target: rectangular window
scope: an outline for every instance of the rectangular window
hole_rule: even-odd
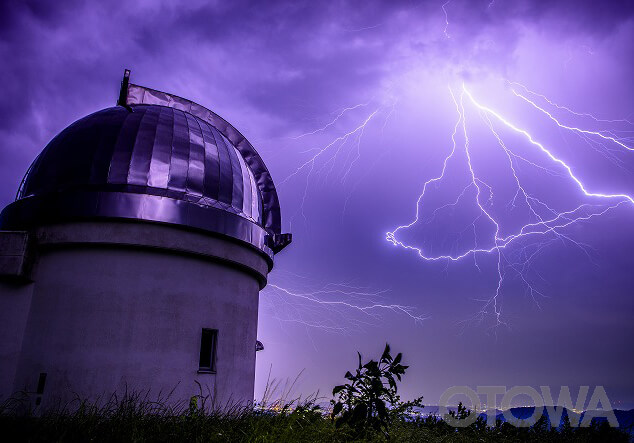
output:
[[[214,329],[209,329],[203,328],[202,330],[200,351],[199,370],[205,372],[216,372],[216,367],[215,363],[216,359],[216,354],[218,330]]]
[[[41,404],[42,399],[42,395],[44,391],[46,381],[47,373],[40,373],[38,381],[37,390],[36,392],[38,395],[35,402],[35,405],[38,406]]]
[[[37,387],[37,394],[42,395],[44,391],[46,381],[47,373],[40,373],[39,376]]]

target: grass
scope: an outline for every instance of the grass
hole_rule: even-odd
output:
[[[455,429],[436,416],[412,418],[394,417],[387,433],[377,432],[368,427],[360,431],[345,424],[338,427],[330,418],[330,410],[319,408],[318,403],[327,403],[327,399],[316,394],[307,398],[293,398],[292,393],[301,373],[294,380],[280,381],[271,380],[270,371],[262,401],[254,404],[227,403],[222,405],[215,404],[210,395],[204,395],[200,386],[200,393],[184,402],[177,402],[168,395],[150,399],[149,393],[128,392],[89,402],[78,400],[43,411],[39,406],[33,409],[26,393],[0,404],[0,442],[11,442],[233,442],[281,443],[288,442],[433,442],[453,443],[472,442],[553,442],[574,442],[587,443],[631,442],[630,436],[621,430],[597,423],[588,428],[570,428],[563,430],[551,428],[543,420],[531,428],[517,428],[505,422],[489,428],[481,418],[467,428]]]
[[[75,402],[64,408],[44,413],[37,413],[16,409],[17,403],[5,403],[0,419],[0,434],[4,442],[172,442],[176,441],[197,442],[346,442],[362,441],[375,442],[395,441],[400,442],[528,442],[629,442],[627,434],[612,428],[595,425],[590,428],[572,429],[564,433],[546,427],[516,428],[510,425],[502,425],[491,428],[476,425],[458,430],[450,427],[440,419],[431,418],[413,421],[397,420],[392,423],[388,436],[375,433],[355,435],[352,429],[344,426],[337,429],[325,412],[315,407],[316,398],[290,401],[280,400],[245,406],[236,404],[218,408],[211,408],[208,397],[196,396],[187,404],[170,405],[164,401],[151,401],[139,394],[127,394],[120,398],[113,396],[103,404]]]

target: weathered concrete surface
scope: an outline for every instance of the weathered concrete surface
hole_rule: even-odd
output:
[[[150,398],[173,391],[171,401],[182,400],[200,392],[196,380],[203,386],[203,394],[212,393],[219,402],[253,400],[258,299],[259,288],[268,270],[266,261],[256,251],[230,241],[169,227],[127,223],[107,223],[100,222],[38,228],[36,235],[37,262],[32,274],[34,283],[30,285],[0,287],[0,307],[10,306],[16,312],[12,335],[3,336],[0,346],[3,358],[0,378],[2,393],[6,393],[8,380],[15,373],[12,390],[35,391],[40,373],[48,373],[42,400],[43,407],[75,397],[92,398],[107,396],[116,391],[150,391]],[[217,374],[198,374],[201,328],[218,329]],[[17,372],[11,365],[18,353]],[[20,317],[24,335],[20,341]]]
[[[0,278],[21,279],[27,277],[28,271],[27,255],[28,239],[28,233],[19,231],[0,231]]]
[[[113,220],[109,222],[88,221],[50,225],[38,228],[34,235],[39,246],[46,246],[72,244],[92,245],[97,244],[125,245],[141,248],[163,249],[169,252],[189,254],[223,261],[253,274],[259,279],[262,289],[266,284],[266,278],[270,268],[264,254],[247,244],[239,243],[227,237],[215,236],[208,233],[197,232],[157,223],[130,222]]]
[[[25,283],[12,280],[8,281],[0,281],[0,401],[7,398],[14,393],[13,384],[22,346],[22,341],[28,317],[32,297],[33,283]]]
[[[8,397],[12,392],[13,382],[22,344],[22,340],[30,306],[33,285],[28,282],[28,272],[30,267],[27,263],[28,241],[28,232],[0,231],[0,399]]]

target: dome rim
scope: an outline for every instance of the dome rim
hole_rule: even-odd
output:
[[[229,238],[256,250],[265,256],[270,268],[272,269],[274,252],[268,245],[270,235],[262,226],[241,216],[219,208],[199,205],[193,202],[162,196],[124,192],[100,191],[88,191],[77,189],[27,196],[8,205],[0,213],[0,230],[19,230],[32,229],[40,225],[72,221],[114,219],[143,223],[157,223]]]

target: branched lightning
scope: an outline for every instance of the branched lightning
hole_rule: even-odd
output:
[[[621,205],[634,202],[632,195],[624,193],[608,193],[589,190],[570,165],[547,148],[526,130],[521,128],[494,110],[478,102],[464,84],[458,98],[450,86],[449,91],[458,117],[451,133],[451,150],[444,159],[438,175],[424,182],[421,193],[417,199],[414,219],[409,223],[401,225],[386,233],[386,239],[395,246],[412,251],[425,261],[458,261],[472,255],[476,267],[480,269],[476,256],[494,254],[498,281],[491,297],[485,300],[480,316],[492,312],[498,325],[502,324],[500,296],[508,270],[514,272],[526,286],[531,296],[542,295],[526,277],[526,269],[544,247],[554,241],[570,242],[585,251],[588,246],[574,240],[563,232],[564,228],[602,215]],[[502,235],[502,226],[493,203],[494,189],[479,174],[472,161],[474,155],[479,155],[472,148],[467,127],[465,100],[474,108],[504,154],[516,187],[513,198],[506,206],[512,209],[521,204],[531,214],[521,227],[510,234]],[[459,204],[468,196],[477,209],[477,214],[468,224],[467,231],[472,233],[471,245],[458,251],[437,253],[402,239],[402,233],[412,228],[428,225],[441,211]],[[531,194],[522,183],[517,167],[519,162],[535,167],[552,175],[569,179],[585,197],[593,200],[564,211],[554,209],[544,201]],[[425,203],[427,194],[431,188],[439,185],[447,176],[449,165],[461,160],[467,165],[467,183],[458,195],[448,203],[437,207],[427,216],[423,216],[423,211],[428,209]],[[503,140],[501,133],[494,123],[500,124],[502,129],[520,134],[530,147],[534,148],[550,165],[544,166],[517,153]],[[513,89],[514,94],[530,104],[556,123],[560,128],[587,136],[594,136],[632,151],[623,141],[598,131],[592,131],[562,124],[549,112]],[[510,245],[527,238],[531,238],[537,242],[527,244],[523,241],[512,255],[507,249]],[[485,236],[478,235],[478,227],[491,233]],[[458,134],[463,141],[462,146],[458,145]]]
[[[357,146],[360,144],[361,138],[364,130],[370,121],[376,116],[380,109],[376,109],[365,118],[362,123],[353,129],[337,137],[323,147],[312,149],[317,151],[314,155],[297,167],[295,171],[293,172],[280,182],[280,185],[282,185],[308,167],[313,167],[317,161],[321,156],[333,151],[329,160],[334,161],[342,149],[350,139],[354,139]],[[332,126],[341,115],[324,127]],[[309,133],[303,135],[315,134],[323,129],[321,128]],[[358,105],[345,109],[351,109],[360,107],[362,105]]]
[[[488,314],[494,315],[496,325],[505,324],[502,319],[501,293],[510,275],[517,277],[538,306],[539,298],[545,296],[527,275],[531,265],[548,246],[556,242],[574,245],[590,257],[589,246],[572,238],[565,230],[572,225],[598,217],[624,204],[634,203],[632,195],[625,193],[598,192],[587,187],[571,165],[548,148],[533,135],[490,107],[481,104],[463,84],[458,94],[449,86],[449,92],[457,117],[451,133],[451,149],[444,158],[439,174],[424,182],[416,203],[414,219],[386,233],[386,239],[395,246],[414,252],[423,260],[454,262],[471,257],[476,268],[482,272],[480,257],[493,256],[497,282],[489,297],[481,301],[484,305],[475,317],[481,319]],[[279,285],[269,285],[287,309],[285,320],[327,330],[349,331],[351,322],[358,328],[379,319],[379,313],[390,311],[405,315],[417,322],[425,318],[416,314],[412,307],[373,301],[380,293],[348,287],[327,286],[318,290],[300,291]],[[285,183],[304,170],[308,171],[300,207],[302,215],[311,175],[326,170],[329,175],[337,163],[345,165],[340,179],[344,182],[360,156],[362,137],[369,124],[382,113],[385,118],[381,132],[394,112],[396,100],[389,107],[379,106],[370,112],[352,128],[319,147],[303,151],[312,154],[280,183]],[[514,196],[504,205],[495,204],[495,185],[486,180],[472,160],[482,154],[471,144],[469,128],[478,122],[467,118],[468,109],[475,112],[502,154],[514,184]],[[437,251],[402,237],[407,230],[427,227],[446,211],[465,204],[473,206],[476,211],[458,236],[460,245],[448,251]],[[630,151],[634,150],[626,139],[605,131],[598,131],[564,124],[551,112],[526,95],[538,96],[551,106],[577,116],[584,115],[557,104],[517,83],[510,83],[513,95],[541,113],[563,130],[579,135],[587,141],[595,138],[595,143],[608,144]],[[553,178],[569,180],[587,200],[561,209],[532,193],[522,180],[523,168],[532,168]],[[432,207],[426,202],[427,194],[448,178],[449,169],[465,165],[465,181],[457,194],[449,202]],[[297,140],[323,133],[336,127],[338,122],[350,112],[370,106],[367,102],[347,107],[337,112],[334,118],[321,127],[292,138]],[[519,210],[527,214],[521,225],[511,229],[505,227],[500,214],[500,208],[508,212]],[[505,142],[505,133],[515,133],[525,140],[525,144],[533,150],[532,154],[525,153]],[[595,122],[613,122],[592,116]],[[350,322],[346,326],[343,317]]]
[[[304,326],[324,330],[329,332],[346,333],[357,331],[363,331],[366,327],[378,325],[383,319],[385,313],[391,312],[398,315],[402,315],[416,323],[423,321],[426,317],[418,313],[414,307],[383,302],[388,290],[375,290],[343,283],[330,283],[311,290],[303,290],[291,289],[275,284],[268,284],[263,297],[270,299],[274,298],[275,316],[279,321],[297,323]]]
[[[268,284],[264,299],[272,300],[273,314],[279,321],[296,323],[303,326],[333,332],[348,333],[379,324],[385,315],[389,313],[403,316],[417,323],[425,319],[414,307],[385,302],[386,290],[376,291],[343,283],[331,283],[323,286],[309,285],[308,289],[297,289],[299,276],[295,276],[292,284]],[[352,170],[361,157],[363,137],[369,125],[378,118],[380,126],[376,128],[382,135],[388,121],[394,114],[397,101],[392,99],[367,112],[362,119],[356,121],[353,127],[330,139],[324,144],[314,148],[304,149],[301,154],[310,153],[309,157],[284,179],[279,184],[283,185],[306,170],[305,185],[298,210],[305,219],[304,208],[311,176],[323,173],[327,179],[336,167],[340,168],[339,179],[341,183],[345,183]],[[370,106],[371,101],[352,105],[338,111],[332,119],[320,127],[291,138],[295,140],[312,141],[354,119],[362,109]],[[341,122],[345,116],[347,122]],[[299,286],[307,286],[305,282]]]
[[[598,137],[602,139],[613,143],[621,147],[630,151],[634,151],[634,147],[630,147],[617,138],[602,133],[598,131],[593,131],[581,128],[570,126],[563,124],[549,112],[525,96],[518,92],[514,88],[510,88],[514,95],[520,98],[547,116],[559,127],[580,134]],[[593,117],[597,121],[601,121],[594,117]],[[547,101],[551,103],[553,102]]]
[[[526,137],[529,143],[536,147],[548,156],[549,159],[563,167],[567,172],[569,176],[578,186],[581,191],[588,197],[595,197],[611,199],[616,198],[626,199],[634,204],[634,198],[626,194],[611,194],[592,192],[588,191],[579,178],[573,172],[571,167],[565,162],[557,157],[549,150],[540,143],[536,141],[527,131],[519,128],[491,109],[478,103],[463,85],[463,91],[477,108],[493,116],[506,126],[514,131],[519,133]],[[606,137],[597,132],[586,131],[576,128],[558,124],[559,126],[566,129],[582,132],[591,132],[591,133],[613,141],[618,144],[630,150],[634,150],[610,137]],[[551,117],[551,115],[543,111]],[[553,118],[556,122],[558,121]]]
[[[502,315],[502,294],[513,277],[524,286],[528,295],[539,305],[539,299],[546,296],[534,281],[534,277],[543,279],[532,265],[550,244],[561,243],[577,247],[592,260],[590,246],[574,238],[568,228],[604,215],[621,206],[634,204],[633,194],[593,188],[570,159],[563,155],[538,136],[493,108],[478,101],[466,86],[448,90],[457,116],[451,133],[451,144],[438,173],[424,182],[416,200],[415,213],[411,221],[386,232],[385,237],[392,245],[414,253],[423,261],[450,263],[469,259],[481,273],[489,266],[495,269],[495,284],[485,298],[478,299],[483,305],[476,318],[493,315],[496,326],[505,324]],[[304,208],[311,176],[323,173],[327,180],[335,168],[341,168],[340,180],[344,184],[361,156],[363,136],[372,122],[384,118],[381,134],[395,109],[396,99],[388,106],[370,101],[346,107],[334,113],[334,118],[318,128],[290,138],[305,141],[321,140],[301,153],[309,155],[280,184],[284,184],[301,173],[306,180],[299,210],[305,219]],[[409,307],[373,300],[384,293],[341,285],[327,285],[321,289],[299,290],[272,284],[270,290],[291,313],[284,320],[327,330],[348,331],[351,322],[358,327],[378,320],[378,313],[389,311],[404,315],[417,322],[425,319]],[[621,168],[624,163],[621,156],[634,150],[634,128],[617,126],[634,123],[626,118],[606,119],[561,105],[519,83],[507,81],[511,94],[524,106],[564,134],[570,134]],[[500,171],[510,183],[510,198],[501,199],[497,181],[487,175],[480,162],[483,153],[472,130],[477,127],[484,129],[494,151],[502,160]],[[440,249],[420,238],[419,232],[430,229],[450,212],[457,213],[462,210],[469,214],[456,217],[458,228],[450,234],[457,237],[449,247],[445,241]],[[553,202],[554,194],[544,194],[523,176],[529,170],[563,185],[559,192],[573,192],[564,202]],[[438,204],[429,196],[442,186],[457,186],[457,191]],[[450,0],[440,3],[444,21],[443,36],[451,40],[449,13]],[[334,137],[323,140],[331,131],[335,133]],[[494,7],[495,0],[490,0],[487,9]],[[350,193],[345,200],[344,212],[349,199]],[[363,118],[355,120],[362,112]]]
[[[588,113],[577,112],[566,106],[561,105],[554,102],[544,95],[536,92],[529,89],[524,85],[517,82],[508,82],[512,85],[522,88],[525,92],[529,94],[540,98],[550,105],[556,108],[567,112],[578,117],[586,117],[591,119],[599,123],[626,123],[630,125],[634,125],[634,124],[631,120],[623,118],[617,119],[605,119],[596,117],[592,114]]]
[[[307,136],[314,135],[320,132],[322,132],[335,125],[339,120],[341,118],[349,111],[351,111],[361,107],[367,106],[370,103],[361,103],[342,109],[335,117],[335,118],[323,126],[312,131],[295,136],[291,137],[291,139],[296,140],[300,139]]]
[[[441,7],[445,17],[445,24],[443,32],[445,36],[447,39],[451,38],[449,32],[448,34],[449,20],[448,13],[446,8],[448,5],[452,0],[447,0]]]
[[[381,132],[394,112],[396,101],[392,99],[383,104],[379,104],[372,110],[367,112],[363,118],[351,129],[336,136],[320,146],[302,150],[301,154],[310,153],[310,156],[285,178],[280,181],[280,187],[304,171],[305,180],[303,193],[297,213],[301,214],[307,225],[307,218],[304,212],[304,204],[307,198],[310,180],[313,175],[318,176],[322,174],[328,180],[336,166],[340,168],[340,178],[341,184],[346,182],[352,170],[362,155],[362,143],[365,132],[369,125],[376,119],[383,120]],[[338,124],[345,115],[348,120],[353,119],[355,115],[346,116],[353,111],[368,107],[374,100],[349,106],[337,112],[335,117],[322,126],[307,132],[291,138],[295,140],[312,140],[318,135],[324,134],[344,124]],[[346,201],[354,190],[356,183],[349,192]],[[291,216],[291,224],[297,214]]]

